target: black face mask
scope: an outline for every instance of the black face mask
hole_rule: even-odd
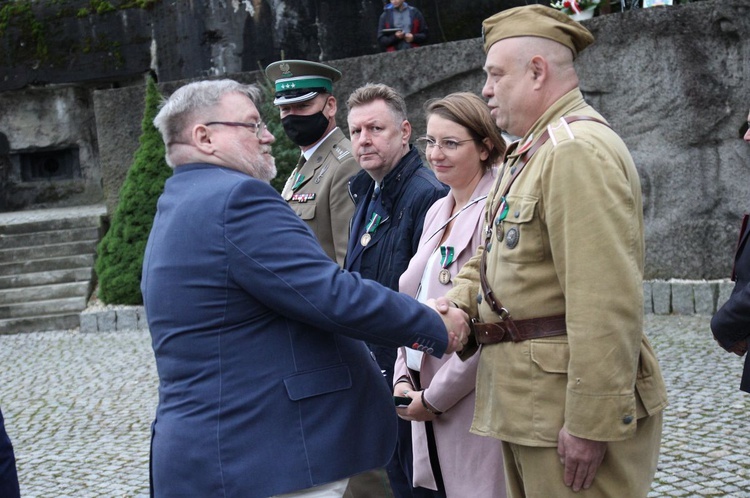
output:
[[[284,117],[281,121],[286,134],[295,144],[302,147],[311,145],[322,138],[329,125],[329,120],[321,111],[311,115],[298,115],[292,114]]]

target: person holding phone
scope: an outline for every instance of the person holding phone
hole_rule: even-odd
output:
[[[390,3],[386,4],[380,17],[377,36],[380,47],[385,51],[389,52],[419,47],[427,41],[428,29],[424,16],[417,8],[411,6],[403,0],[390,0]]]
[[[472,257],[482,242],[486,196],[496,176],[494,165],[502,158],[506,144],[492,118],[485,102],[475,94],[461,91],[426,103],[427,134],[416,141],[438,179],[450,187],[448,195],[437,201],[427,213],[418,249],[399,281],[399,289],[421,301],[442,296],[453,287],[453,279],[462,265]],[[394,396],[408,398],[397,411],[401,418],[412,421],[413,473],[414,485],[436,490],[448,498],[505,498],[505,482],[498,470],[502,468],[502,449],[500,441],[471,434],[470,430],[474,409],[476,376],[479,354],[464,362],[451,353],[436,361],[414,349],[400,348],[395,366]]]

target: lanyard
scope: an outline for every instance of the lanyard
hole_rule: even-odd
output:
[[[433,233],[427,238],[425,242],[429,241],[436,235],[442,231],[447,225],[457,217],[465,210],[469,207],[487,198],[487,194],[477,197],[468,202],[467,204],[451,217]]]

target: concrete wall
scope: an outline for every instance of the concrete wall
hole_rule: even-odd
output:
[[[29,206],[40,208],[70,206],[95,203],[104,200],[101,185],[101,171],[97,157],[96,127],[90,93],[84,88],[73,86],[56,86],[42,89],[32,88],[10,93],[0,93],[0,133],[2,145],[0,153],[0,211],[11,211]],[[22,181],[19,163],[10,161],[21,153],[33,153],[41,151],[56,151],[62,149],[77,149],[80,166],[73,178],[69,179]]]
[[[598,17],[585,22],[598,39],[575,62],[586,99],[602,112],[629,145],[642,179],[646,225],[646,278],[718,279],[728,276],[742,212],[750,210],[750,147],[737,138],[738,127],[746,118],[750,104],[750,4],[745,0],[715,0],[668,8],[643,9],[622,14]],[[346,125],[345,99],[353,89],[369,81],[389,83],[405,95],[416,137],[424,132],[423,104],[427,99],[460,90],[482,91],[484,58],[479,38],[425,47],[400,53],[380,54],[330,61],[345,74],[334,90],[339,102],[339,124]],[[101,162],[104,178],[122,177],[137,146],[139,119],[143,104],[143,88],[99,91],[94,94]],[[242,73],[231,76],[246,82],[255,81],[259,73]],[[115,194],[116,181],[106,181],[108,200]],[[179,82],[161,86],[163,92],[170,93]],[[117,116],[116,124],[108,116]]]

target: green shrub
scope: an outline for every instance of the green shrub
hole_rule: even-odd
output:
[[[166,179],[170,177],[172,173],[164,158],[165,150],[161,135],[153,124],[161,100],[161,96],[153,79],[149,78],[146,86],[145,109],[142,125],[142,133],[139,139],[140,145],[134,155],[134,160],[119,194],[119,201],[112,219],[111,227],[98,245],[95,268],[99,281],[99,291],[98,296],[104,303],[134,305],[143,303],[140,287],[142,265],[146,243],[155,217],[157,201],[163,190]]]

